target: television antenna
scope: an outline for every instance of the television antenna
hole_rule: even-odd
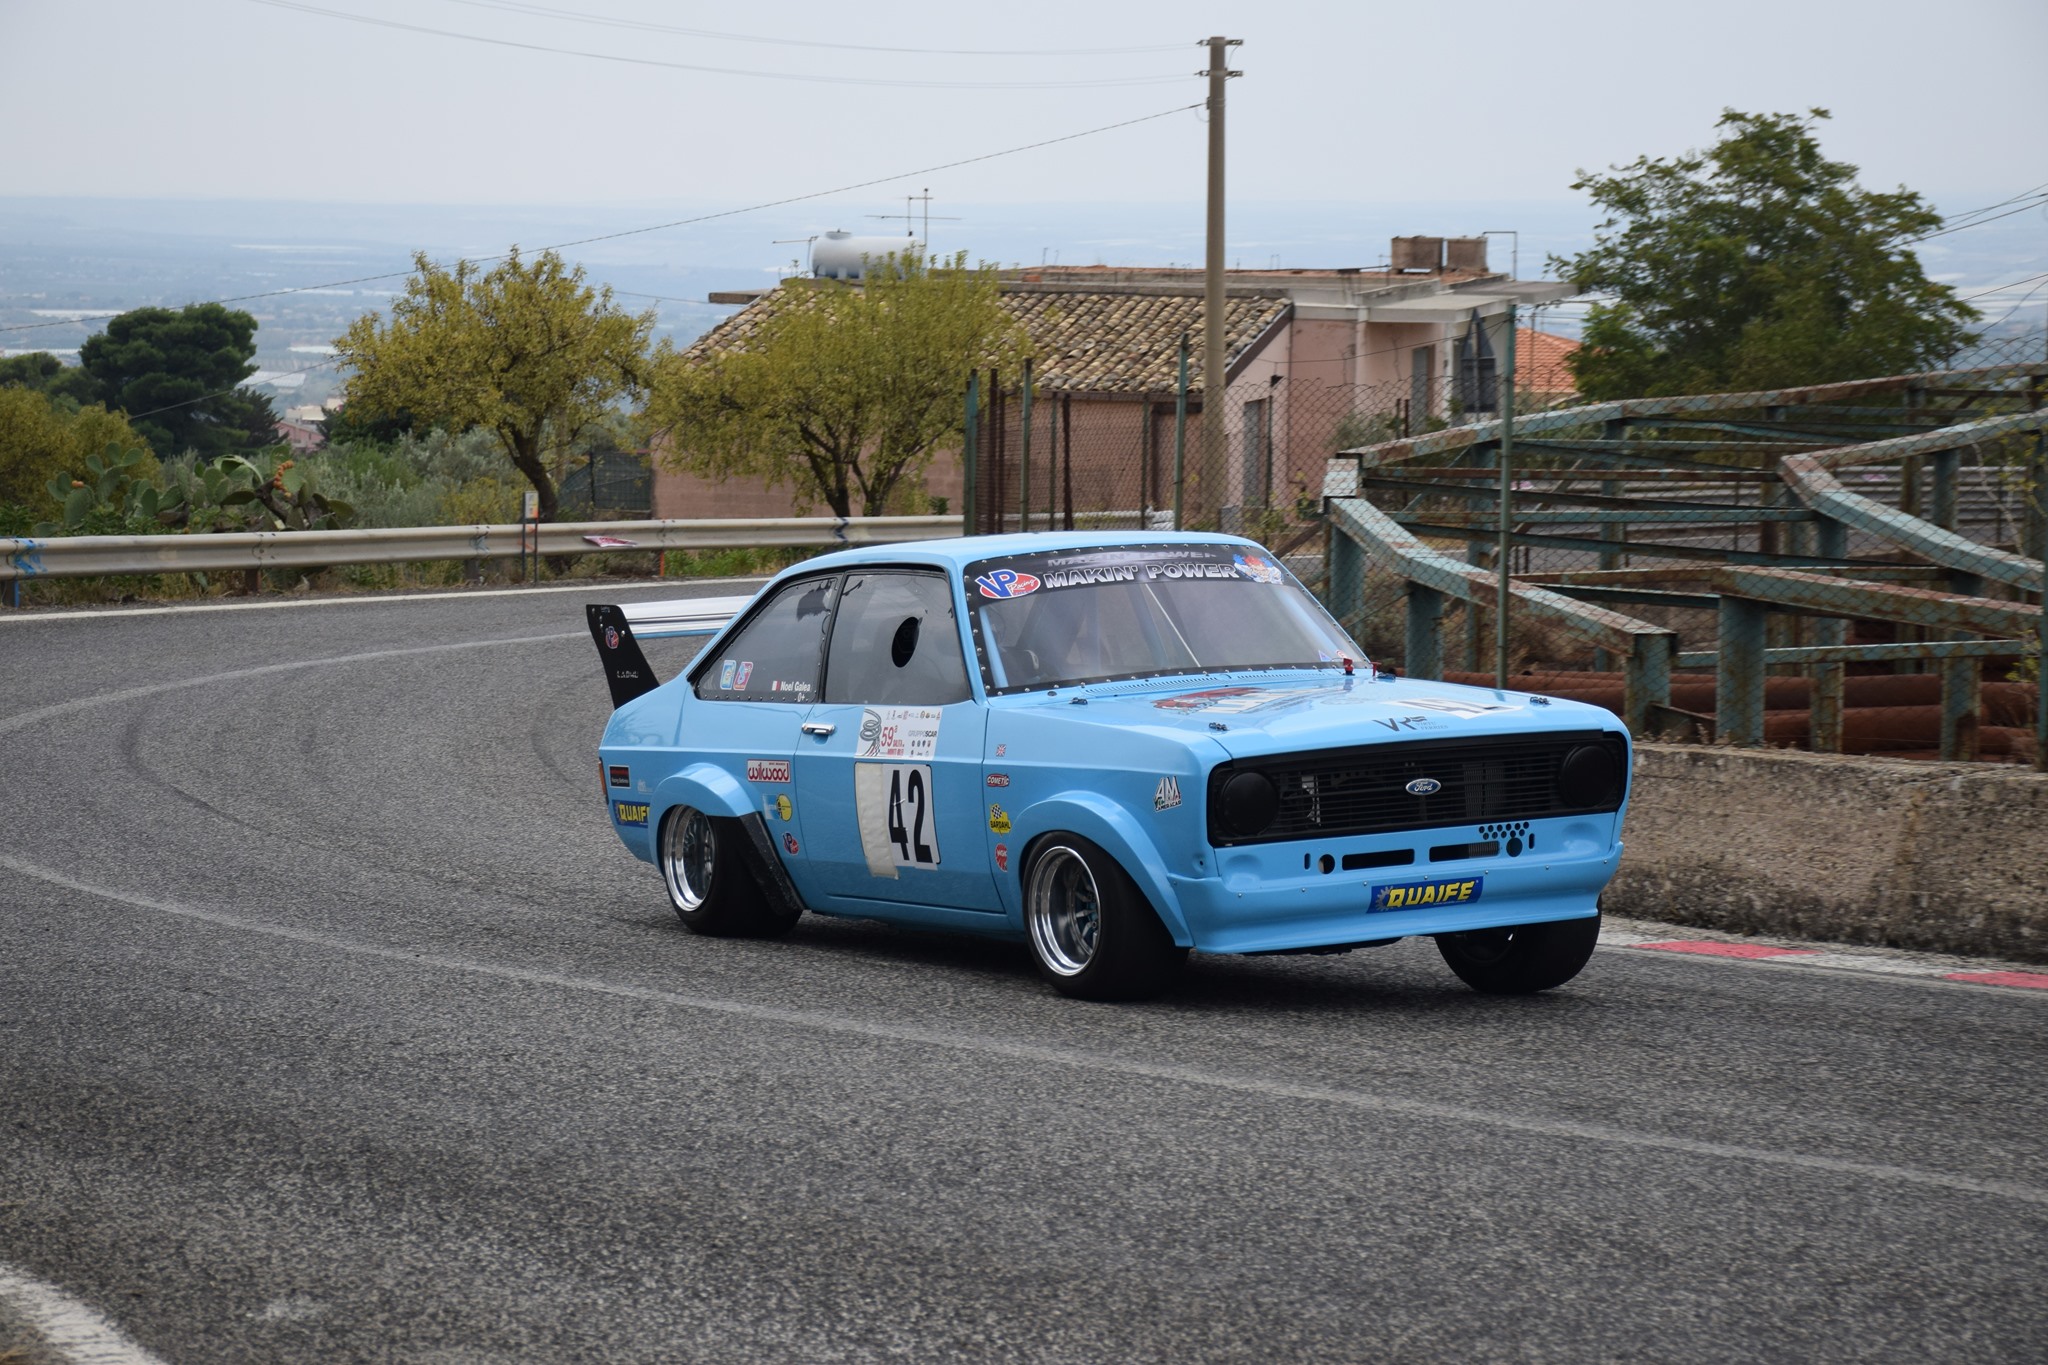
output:
[[[906,222],[906,236],[916,236],[912,224],[921,220],[923,227],[923,240],[929,246],[929,223],[935,217],[929,213],[929,205],[932,197],[927,186],[920,195],[906,195],[906,211],[902,214],[868,214],[869,218],[894,221],[900,219]],[[957,217],[939,215],[938,221],[964,221]],[[922,212],[913,209],[912,205],[922,203]]]
[[[810,259],[811,247],[821,234],[812,234],[804,238],[780,239],[772,239],[771,244],[794,244],[800,242],[807,247],[802,261],[807,263]],[[802,273],[804,265],[797,262],[792,262],[792,275]]]

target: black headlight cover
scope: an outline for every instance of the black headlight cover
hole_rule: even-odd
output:
[[[1223,827],[1239,837],[1254,837],[1271,825],[1279,810],[1279,794],[1273,782],[1266,774],[1253,770],[1239,770],[1226,779],[1218,789],[1218,819]]]

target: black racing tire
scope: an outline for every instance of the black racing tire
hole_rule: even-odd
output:
[[[1143,999],[1159,994],[1176,982],[1189,951],[1176,945],[1150,904],[1118,863],[1093,842],[1071,833],[1052,833],[1035,843],[1023,879],[1024,914],[1031,951],[1042,976],[1064,996],[1099,1001]]]
[[[657,860],[670,901],[683,925],[692,932],[712,936],[770,936],[788,931],[797,916],[775,911],[750,865],[746,833],[738,819],[711,816],[691,806],[676,806],[664,816],[657,845]]]
[[[1518,995],[1545,991],[1572,980],[1588,962],[1597,942],[1601,916],[1479,930],[1435,936],[1438,949],[1446,964],[1468,987],[1485,994]]]

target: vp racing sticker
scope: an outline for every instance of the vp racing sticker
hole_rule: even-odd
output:
[[[981,597],[990,599],[1001,600],[1027,595],[1037,590],[1041,585],[1041,581],[1037,576],[1017,570],[1002,568],[976,577],[975,581]]]

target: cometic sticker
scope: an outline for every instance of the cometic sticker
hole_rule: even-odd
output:
[[[614,817],[617,823],[623,826],[645,827],[648,823],[649,805],[645,803],[635,803],[614,801]]]
[[[1470,903],[1481,898],[1484,876],[1374,886],[1367,912],[1391,911]]]
[[[790,762],[783,760],[749,759],[746,766],[747,780],[754,783],[790,783]]]
[[[1010,776],[1006,773],[988,773],[985,780],[985,785],[990,788],[1006,788],[1010,786]]]
[[[1041,579],[1031,574],[1009,569],[997,569],[974,579],[982,597],[999,600],[1023,596],[1036,591],[1041,586]]]

